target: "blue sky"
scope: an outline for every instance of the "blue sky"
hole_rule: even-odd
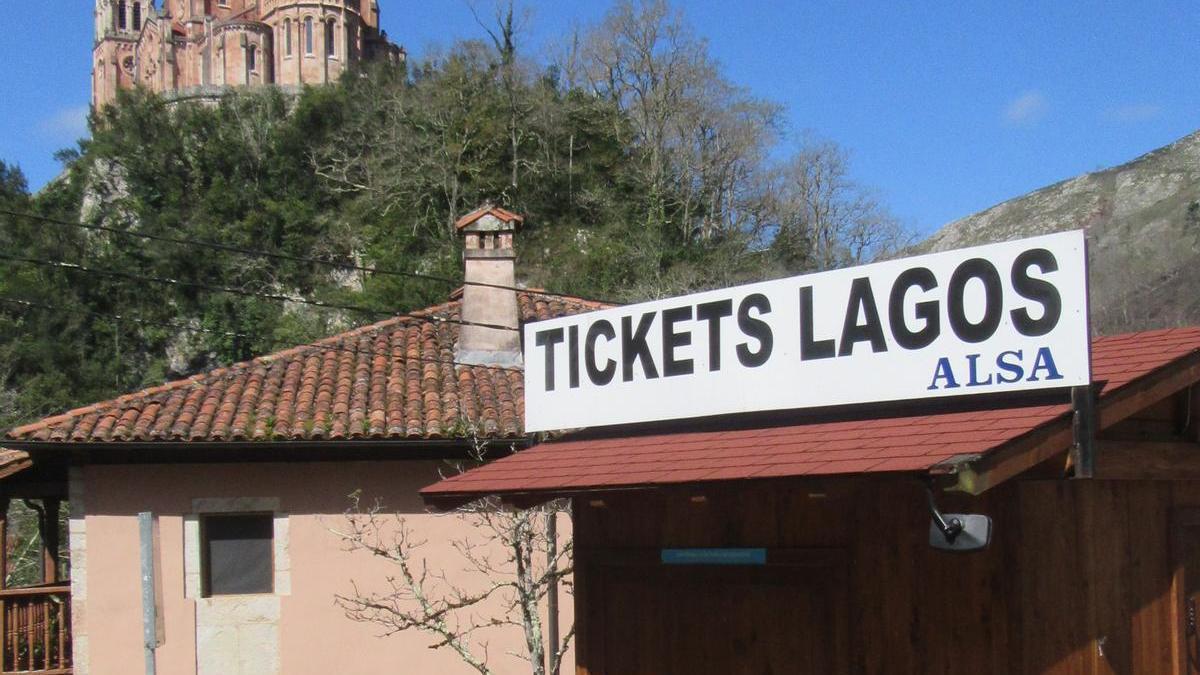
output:
[[[1195,0],[923,2],[804,0],[676,0],[734,81],[785,105],[792,128],[833,139],[852,152],[855,177],[879,190],[896,215],[922,232],[1027,191],[1084,172],[1126,161],[1200,128],[1200,5]],[[86,132],[92,24],[90,1],[21,3],[21,12],[12,12],[0,48],[0,159],[20,165],[36,188],[58,173],[52,154]],[[418,58],[432,46],[482,34],[463,0],[379,0],[387,32]],[[531,0],[526,49],[536,49],[578,23],[599,19],[608,3]]]

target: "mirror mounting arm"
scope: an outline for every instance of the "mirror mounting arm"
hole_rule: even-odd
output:
[[[931,481],[926,481],[925,490],[928,502],[929,510],[936,525],[943,535],[948,543],[953,544],[963,529],[963,524],[957,517],[951,517],[948,521],[943,515],[936,504],[931,484]]]
[[[943,513],[937,506],[934,494],[935,484],[932,476],[925,476],[923,482],[931,519],[928,531],[928,544],[936,549],[957,552],[970,552],[983,550],[989,546],[992,533],[992,522],[990,517],[981,514],[959,513]]]

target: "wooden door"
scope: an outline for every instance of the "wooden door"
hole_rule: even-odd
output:
[[[599,617],[600,655],[589,671],[598,675],[781,675],[834,674],[846,672],[846,593],[842,570],[820,567],[768,566],[687,566],[652,565],[603,567]]]
[[[1177,566],[1182,578],[1183,605],[1181,615],[1182,648],[1184,665],[1183,671],[1189,675],[1200,675],[1200,592],[1200,510],[1189,510],[1177,514],[1175,530],[1175,551]]]

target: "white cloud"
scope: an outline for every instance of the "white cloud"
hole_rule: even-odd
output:
[[[1048,106],[1045,96],[1041,92],[1034,90],[1030,90],[1023,93],[1008,103],[1003,110],[1003,119],[1007,124],[1025,126],[1032,125],[1044,117]]]
[[[1150,120],[1157,117],[1162,111],[1162,105],[1148,103],[1139,103],[1118,106],[1107,110],[1103,113],[1103,117],[1107,120],[1122,123],[1135,123]]]
[[[62,109],[50,116],[42,119],[38,124],[38,131],[44,136],[62,142],[73,142],[88,135],[87,118],[89,111],[89,106],[77,106]]]

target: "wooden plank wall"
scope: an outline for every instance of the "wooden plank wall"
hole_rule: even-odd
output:
[[[1183,673],[1179,645],[1179,583],[1171,557],[1171,518],[1176,509],[1200,506],[1200,484],[1189,482],[1133,482],[1042,480],[1012,481],[978,497],[944,495],[943,509],[988,513],[995,519],[995,540],[990,550],[970,555],[933,551],[927,544],[928,517],[921,485],[911,478],[800,482],[764,482],[736,488],[650,492],[605,497],[603,507],[582,499],[575,504],[580,674],[603,675],[589,666],[589,643],[602,641],[600,622],[591,620],[604,601],[589,585],[589,572],[615,550],[639,550],[650,558],[662,547],[747,547],[837,549],[846,551],[849,606],[849,673],[1089,674],[1126,673]]]

